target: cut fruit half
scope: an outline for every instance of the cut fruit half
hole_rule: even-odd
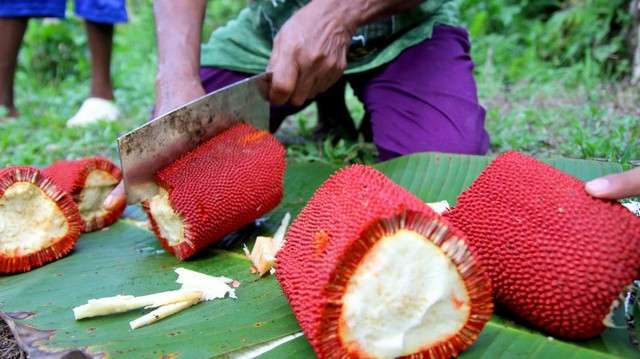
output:
[[[55,260],[67,254],[73,249],[81,231],[81,221],[77,207],[70,196],[56,187],[51,180],[46,177],[37,169],[28,167],[14,167],[0,170],[0,273],[10,273],[25,272]]]
[[[219,134],[158,172],[155,177],[160,192],[142,205],[148,215],[152,229],[165,249],[181,260],[185,260],[204,248],[218,241],[226,235],[245,226],[277,206],[282,197],[284,172],[286,164],[284,148],[272,135],[265,131],[258,130],[246,124],[239,124]]]
[[[483,268],[466,246],[464,236],[424,203],[373,168],[356,165],[336,173],[319,188],[288,231],[284,247],[278,252],[276,274],[299,322],[319,358],[347,357],[366,357],[389,358],[415,355],[436,358],[449,358],[458,355],[474,342],[492,314],[491,284]]]
[[[57,186],[71,195],[78,206],[83,223],[83,232],[91,232],[109,226],[121,216],[126,206],[124,202],[114,209],[108,211],[103,204],[108,195],[122,179],[121,171],[117,166],[107,159],[99,157],[93,157],[76,160],[65,160],[56,162],[43,170],[44,174],[51,178]]]

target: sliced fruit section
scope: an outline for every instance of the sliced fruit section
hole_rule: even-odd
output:
[[[122,179],[121,171],[117,166],[107,159],[99,157],[93,157],[76,160],[66,160],[58,161],[43,170],[44,174],[52,179],[58,187],[70,194],[78,206],[83,223],[83,231],[90,232],[109,226],[121,216],[126,206],[125,202],[114,209],[109,210],[102,205],[108,195]]]
[[[182,260],[189,258],[200,250],[220,240],[223,236],[248,224],[276,207],[282,198],[285,166],[285,149],[270,133],[256,129],[246,124],[239,124],[219,134],[161,170],[156,175],[156,181],[160,188],[159,193],[148,201],[143,202],[143,206],[149,217],[153,231],[159,239],[164,248]]]
[[[374,169],[364,166],[356,165],[337,172],[319,188],[289,229],[284,246],[278,253],[276,260],[276,274],[299,322],[318,357],[394,357],[421,355],[437,358],[448,358],[458,355],[474,342],[492,313],[491,286],[483,268],[468,249],[463,235],[421,201]]]
[[[485,265],[492,280],[496,302],[536,327],[554,336],[571,339],[582,339],[597,336],[605,329],[604,322],[623,289],[637,277],[640,260],[640,220],[617,202],[595,199],[586,193],[583,182],[533,158],[516,152],[508,152],[495,159],[459,198],[456,207],[445,216],[467,235],[469,244]]]
[[[28,167],[13,167],[0,170],[0,273],[10,273],[25,272],[55,260],[67,254],[73,249],[81,231],[81,220],[76,205],[68,194],[59,189],[37,169]]]

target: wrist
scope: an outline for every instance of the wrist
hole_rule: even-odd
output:
[[[158,65],[155,81],[157,86],[160,85],[185,82],[188,83],[192,83],[195,81],[199,82],[200,79],[199,74],[199,66],[189,66],[191,65],[180,63],[182,64],[172,64]]]
[[[182,89],[194,86],[200,86],[201,83],[198,71],[161,71],[159,68],[155,81],[156,94],[162,94],[160,93],[179,91]]]
[[[156,101],[160,103],[160,105],[170,105],[176,102],[184,102],[192,99],[198,96],[203,92],[201,82],[198,76],[183,76],[174,73],[169,76],[157,76],[155,83],[155,89]]]

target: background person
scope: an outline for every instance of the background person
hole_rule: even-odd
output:
[[[110,73],[110,68],[114,28],[114,24],[128,21],[125,0],[75,0],[75,14],[85,19],[86,28],[91,58],[91,84],[89,96],[84,102],[76,114],[67,122],[67,126],[79,126],[93,123],[99,120],[115,121],[119,115],[119,111],[114,102],[114,96]],[[16,118],[19,113],[14,100],[14,82],[18,53],[30,18],[52,17],[65,18],[66,0],[0,0],[0,106],[5,107],[10,118]]]

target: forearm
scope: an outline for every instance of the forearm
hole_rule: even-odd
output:
[[[206,0],[177,1],[173,0],[156,0],[153,5],[156,24],[157,47],[158,53],[158,63],[156,83],[161,84],[173,78],[179,78],[194,81],[198,79],[200,56],[200,44],[203,19],[206,7]]]

